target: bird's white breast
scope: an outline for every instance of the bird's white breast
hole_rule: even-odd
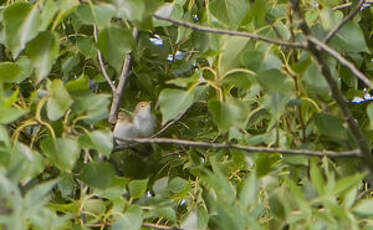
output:
[[[129,138],[137,138],[139,135],[139,133],[135,125],[131,123],[124,123],[126,124],[117,123],[113,131],[114,138],[123,138],[121,139]],[[119,144],[125,144],[125,142],[118,140],[115,141]]]

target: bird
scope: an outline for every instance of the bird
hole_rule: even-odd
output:
[[[113,131],[113,135],[118,145],[127,145],[126,141],[120,140],[121,139],[128,139],[133,138],[146,137],[151,136],[154,132],[156,125],[156,119],[152,111],[151,106],[151,102],[147,101],[142,101],[137,104],[131,118],[123,112],[119,112],[116,124]]]
[[[147,137],[153,134],[155,129],[156,123],[156,119],[151,109],[151,102],[147,101],[144,101],[140,102],[136,105],[135,110],[133,114],[133,123],[137,129],[139,137]]]

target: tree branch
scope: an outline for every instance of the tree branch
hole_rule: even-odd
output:
[[[328,53],[336,59],[343,65],[347,67],[354,75],[362,81],[371,89],[373,89],[373,85],[371,81],[361,72],[354,66],[354,64],[349,61],[345,58],[339,53],[327,45],[316,38],[312,36],[308,36],[308,40],[315,45],[316,45],[316,48],[320,47],[320,48]]]
[[[184,111],[184,112],[179,114],[176,118],[166,124],[157,132],[150,137],[154,137],[158,136],[163,133],[171,126],[180,120],[186,113],[189,110],[190,106],[189,108]]]
[[[103,60],[102,55],[99,49],[97,49],[98,59],[100,68],[103,75],[107,82],[111,88],[113,93],[115,93],[116,88],[112,82],[104,66],[104,64]],[[94,29],[93,36],[96,44],[98,42],[97,31],[97,27],[98,26],[94,25]]]
[[[344,118],[347,123],[352,134],[360,149],[361,155],[363,159],[364,164],[369,168],[370,172],[373,172],[373,159],[370,153],[370,149],[369,144],[367,140],[363,134],[358,124],[352,115],[345,98],[339,89],[337,83],[334,79],[326,61],[325,60],[322,52],[318,48],[312,41],[312,34],[310,29],[306,23],[304,19],[303,14],[299,6],[299,0],[291,0],[291,5],[294,12],[296,16],[299,21],[299,26],[303,33],[306,37],[308,42],[308,47],[315,59],[328,84],[332,94],[332,97],[335,99],[341,110]]]
[[[231,144],[213,143],[197,141],[184,140],[180,139],[164,138],[146,138],[124,139],[118,138],[118,140],[123,141],[142,144],[170,144],[184,146],[196,147],[201,148],[224,149],[236,149],[244,151],[251,153],[253,152],[268,153],[280,153],[288,155],[298,155],[309,156],[324,157],[324,156],[332,158],[344,158],[349,157],[358,158],[361,156],[359,150],[341,152],[325,151],[322,152],[302,149],[283,149],[279,148],[259,147],[245,146],[247,145]],[[116,150],[126,149],[128,146],[122,146],[118,145]]]
[[[326,44],[330,41],[343,26],[344,25],[359,13],[361,6],[366,2],[363,0],[345,17],[343,19],[334,29],[330,31],[323,41]]]
[[[351,2],[343,4],[333,7],[333,10],[338,10],[346,8],[351,7],[352,3]],[[366,4],[373,4],[373,0],[366,0],[365,3]]]
[[[128,77],[130,76],[131,72],[133,59],[131,53],[128,53],[125,58],[120,76],[119,82],[115,91],[113,94],[113,100],[112,102],[108,120],[110,124],[115,124],[117,119],[117,116],[124,92],[124,89],[126,85]],[[138,31],[135,27],[133,33],[133,35],[137,41]]]
[[[153,228],[151,229],[166,230],[182,230],[184,229],[174,226],[169,226],[161,225],[150,223],[143,223],[142,226],[144,227]]]
[[[267,37],[255,34],[244,32],[235,31],[220,29],[210,27],[206,26],[201,26],[197,24],[187,22],[174,19],[166,17],[156,14],[152,15],[157,19],[170,22],[176,25],[178,25],[195,30],[219,34],[223,34],[232,36],[247,37],[256,40],[260,40],[265,42],[292,48],[306,48],[305,44],[298,43],[294,42],[290,42],[272,39]]]

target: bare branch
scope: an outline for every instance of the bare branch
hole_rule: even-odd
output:
[[[343,19],[334,29],[330,31],[323,41],[326,44],[330,41],[343,26],[344,25],[359,13],[361,7],[365,2],[364,0],[362,1],[344,18]]]
[[[110,78],[104,66],[104,64],[103,60],[102,55],[99,49],[97,49],[99,65],[102,73],[107,82],[111,88],[113,93],[115,93],[116,88]],[[97,27],[98,26],[94,25],[94,31],[93,33],[94,39],[96,43],[98,42],[97,33]]]
[[[156,224],[150,223],[143,223],[142,226],[144,227],[153,228],[151,229],[166,230],[182,230],[184,229],[174,226],[168,226]]]
[[[366,191],[364,191],[357,196],[356,199],[357,200],[359,200],[363,198],[368,195],[369,195],[373,192],[373,188],[371,188],[367,189]]]
[[[247,37],[256,40],[260,40],[265,42],[283,46],[294,48],[306,48],[305,44],[298,43],[294,42],[290,42],[272,39],[267,37],[255,34],[244,32],[235,31],[220,29],[210,27],[206,26],[201,26],[197,24],[187,22],[174,19],[155,14],[154,13],[154,17],[157,19],[170,22],[176,25],[178,25],[195,30],[219,34],[223,34],[232,36]]]
[[[126,85],[128,77],[130,76],[131,72],[133,59],[131,53],[128,53],[125,58],[120,76],[119,82],[115,91],[113,95],[113,99],[112,103],[108,120],[110,124],[115,124],[119,110],[120,105],[122,100],[122,97],[124,93],[124,89]],[[138,35],[138,31],[135,27],[133,31],[133,35],[136,39]]]
[[[346,8],[351,7],[352,3],[350,2],[348,3],[346,3],[333,7],[333,10],[338,10]],[[373,0],[366,0],[365,3],[368,4],[373,4]]]
[[[339,89],[337,83],[334,79],[328,65],[323,56],[323,53],[319,49],[315,43],[313,43],[311,39],[312,35],[311,31],[304,19],[303,14],[299,6],[299,0],[291,0],[291,5],[294,12],[296,16],[299,21],[299,26],[303,33],[306,37],[308,42],[308,47],[314,56],[315,59],[328,84],[332,94],[332,97],[335,99],[341,110],[344,118],[347,123],[352,134],[360,149],[361,155],[363,159],[364,164],[369,168],[370,172],[373,172],[373,158],[370,152],[370,149],[368,141],[362,132],[358,124],[352,115],[345,98]]]
[[[315,45],[316,45],[316,48],[320,47],[321,49],[325,51],[338,60],[341,64],[345,66],[357,77],[362,81],[371,89],[373,89],[373,85],[371,81],[361,72],[354,66],[354,64],[349,61],[345,58],[339,53],[327,45],[316,38],[312,36],[308,36],[308,40]]]
[[[189,110],[190,106],[189,108],[184,111],[184,112],[179,114],[176,118],[166,124],[157,132],[150,137],[154,137],[158,136],[164,132],[171,126],[180,120],[186,113]]]
[[[236,149],[252,153],[280,153],[288,155],[293,155],[314,156],[319,157],[342,158],[349,157],[358,158],[361,156],[358,150],[342,152],[324,151],[323,152],[301,149],[283,149],[279,148],[259,147],[255,147],[236,144],[208,143],[209,142],[194,141],[178,139],[164,138],[144,138],[126,139],[122,139],[118,138],[118,140],[130,142],[143,144],[147,143],[152,144],[171,144],[185,146],[204,148],[221,149]],[[118,146],[117,150],[127,148],[127,146]]]

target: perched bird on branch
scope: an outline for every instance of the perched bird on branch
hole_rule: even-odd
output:
[[[131,118],[123,112],[119,112],[117,121],[113,131],[113,135],[115,140],[118,145],[125,145],[129,144],[125,141],[119,140],[122,139],[131,138],[146,137],[151,136],[154,132],[156,125],[156,119],[152,111],[151,106],[151,102],[146,101],[142,101],[137,104]]]

